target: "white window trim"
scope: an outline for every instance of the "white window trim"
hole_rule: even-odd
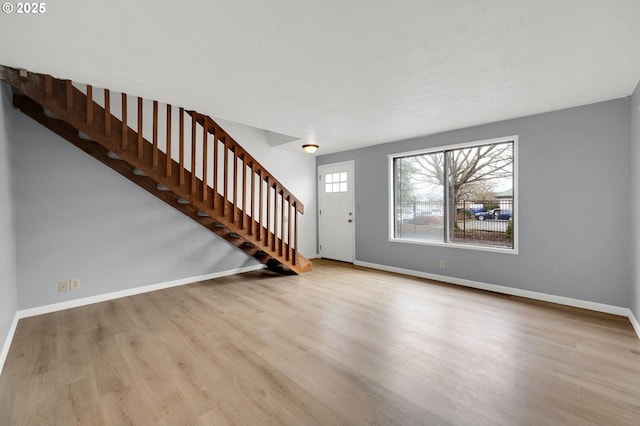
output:
[[[388,157],[388,236],[390,242],[452,248],[492,252],[506,254],[519,254],[519,179],[518,166],[519,162],[518,135],[512,135],[503,137],[428,148],[419,150],[389,154]],[[394,233],[395,222],[394,197],[394,182],[393,163],[394,159],[402,157],[466,148],[487,144],[513,142],[513,190],[514,194],[513,201],[513,248],[505,248],[485,246],[480,246],[456,243],[440,242],[402,238],[395,238]]]

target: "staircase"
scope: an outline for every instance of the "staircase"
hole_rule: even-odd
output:
[[[304,205],[294,196],[211,118],[203,114],[121,93],[117,94],[104,89],[95,92],[92,86],[82,86],[46,75],[0,66],[0,78],[12,86],[14,107],[181,212],[273,270],[297,274],[312,271],[312,263],[298,252],[298,214],[304,214]]]

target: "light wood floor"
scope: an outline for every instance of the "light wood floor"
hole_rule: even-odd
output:
[[[261,271],[164,290],[21,320],[0,380],[0,425],[123,425],[250,424],[341,425],[345,424],[592,425],[640,425],[640,343],[627,319],[442,284],[325,261],[316,261],[314,272],[298,277],[282,277]]]

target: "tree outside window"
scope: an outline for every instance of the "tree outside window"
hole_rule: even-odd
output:
[[[514,248],[514,155],[515,140],[473,144],[457,147],[449,147],[423,152],[392,156],[393,178],[394,217],[393,239],[507,248]]]

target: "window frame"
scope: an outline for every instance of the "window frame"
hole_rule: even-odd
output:
[[[454,248],[469,250],[474,250],[517,255],[519,251],[519,175],[518,135],[509,136],[445,145],[410,151],[388,154],[388,242]],[[446,151],[507,142],[513,142],[513,248],[483,246],[452,242],[439,242],[407,238],[395,238],[395,189],[394,160],[398,158]],[[445,213],[450,208],[447,199],[444,203]]]

